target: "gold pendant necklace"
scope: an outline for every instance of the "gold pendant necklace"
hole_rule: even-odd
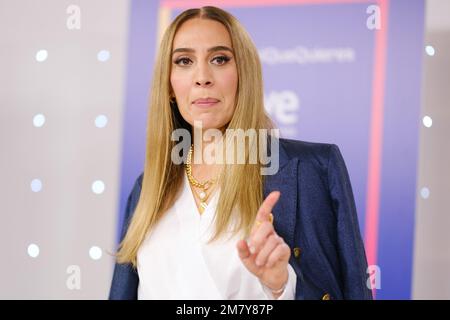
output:
[[[204,191],[201,191],[199,195],[193,188],[195,194],[200,198],[200,206],[199,208],[200,214],[204,214],[203,213],[206,209],[208,204],[206,202],[209,197]]]
[[[186,162],[186,171],[189,183],[193,186],[201,189],[200,193],[197,193],[193,187],[192,189],[197,196],[200,200],[200,205],[199,210],[201,215],[206,209],[207,207],[207,201],[211,193],[207,193],[208,189],[216,182],[216,178],[207,180],[204,182],[200,182],[195,179],[192,174],[192,169],[191,165],[192,157],[193,145],[191,145]]]

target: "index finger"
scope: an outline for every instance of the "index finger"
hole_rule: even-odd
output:
[[[280,195],[280,191],[272,191],[266,198],[261,205],[256,216],[256,220],[262,222],[266,221],[270,221],[269,217],[275,205],[279,199]]]

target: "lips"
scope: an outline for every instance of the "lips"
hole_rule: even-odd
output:
[[[213,98],[207,97],[209,98],[200,98],[193,101],[193,104],[200,105],[211,105],[216,103],[220,101],[220,100]]]

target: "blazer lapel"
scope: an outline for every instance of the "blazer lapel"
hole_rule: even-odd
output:
[[[279,169],[277,173],[273,175],[269,175],[265,176],[264,191],[264,198],[266,198],[271,191],[280,191],[281,194],[279,199],[273,210],[274,220],[274,227],[276,231],[285,241],[290,247],[294,247],[294,236],[297,208],[297,203],[298,199],[297,194],[298,172],[298,159],[289,159],[285,150],[281,142],[279,144]]]

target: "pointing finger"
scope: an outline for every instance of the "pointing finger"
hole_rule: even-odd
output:
[[[266,198],[261,205],[256,216],[256,221],[258,221],[261,223],[267,221],[272,222],[273,217],[270,216],[272,211],[280,196],[280,192],[278,191],[272,191]]]

